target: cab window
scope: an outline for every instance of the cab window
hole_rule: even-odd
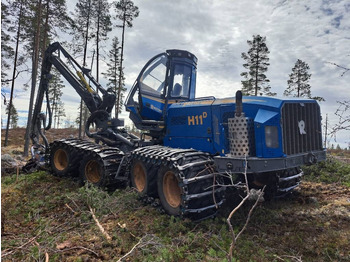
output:
[[[190,83],[191,77],[191,73],[192,71],[190,66],[180,64],[176,64],[174,68],[174,73],[173,84],[171,93],[171,97],[181,97],[188,98],[189,96]]]
[[[165,83],[166,75],[166,70],[167,58],[164,54],[153,61],[144,72],[140,80],[141,88],[141,92],[143,93],[147,93],[151,95],[159,96],[164,93],[163,92]]]

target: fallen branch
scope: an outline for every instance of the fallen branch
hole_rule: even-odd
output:
[[[74,205],[75,205],[77,209],[82,210],[80,208],[74,200],[75,199],[73,199],[68,196],[66,197],[71,200]]]
[[[249,193],[247,193],[247,196],[232,210],[227,219],[227,223],[229,227],[229,229],[231,233],[232,241],[230,245],[229,254],[229,261],[232,261],[232,256],[233,250],[236,244],[237,238],[234,231],[233,227],[231,223],[231,219],[233,215],[245,202],[249,197]]]
[[[99,255],[94,251],[88,248],[87,248],[80,246],[76,246],[78,247],[73,247],[61,250],[58,250],[58,252],[63,252],[72,250],[77,249],[82,249],[88,251],[92,253],[97,257],[99,257]]]
[[[127,230],[126,224],[124,223],[125,224],[120,224],[118,221],[117,225],[122,229],[126,229]],[[133,234],[133,233],[128,230],[130,235],[135,238],[137,237]]]
[[[142,248],[147,246],[150,245],[155,248],[157,249],[157,247],[162,246],[160,243],[153,240],[158,238],[153,235],[149,235],[147,234],[141,238],[137,243],[137,244],[133,246],[131,250],[118,260],[117,262],[121,262],[129,256],[134,253],[137,248]],[[149,237],[151,238],[149,240],[145,240]]]
[[[75,212],[66,202],[65,206],[75,214],[77,214],[76,210]]]
[[[117,262],[119,262],[124,261],[122,260],[132,254],[137,247],[141,244],[144,238],[143,236],[138,242],[137,244],[133,246],[131,250],[118,260]]]
[[[102,233],[108,241],[111,241],[112,239],[102,226],[99,222],[94,213],[93,209],[89,206],[88,205],[91,214],[95,222]]]
[[[262,196],[265,189],[266,185],[265,185],[262,190],[259,194],[257,199],[256,200],[254,204],[250,210],[248,214],[248,217],[247,217],[245,225],[243,227],[239,233],[237,234],[236,239],[237,240],[238,238],[243,232],[246,228],[250,220],[251,216],[252,213],[255,208],[259,202],[261,197]],[[249,195],[250,197],[250,194]]]
[[[14,253],[16,249],[17,250],[21,249],[35,240],[39,235],[38,233],[38,235],[32,238],[20,246],[19,247],[15,247],[14,250],[11,251],[6,253],[2,253],[1,256],[2,257],[4,257]]]
[[[251,195],[250,190],[248,183],[247,172],[247,159],[245,159],[245,169],[244,173],[245,181],[244,187],[247,194],[241,201],[230,213],[227,219],[227,223],[229,227],[230,233],[231,231],[232,242],[231,242],[229,251],[228,255],[229,261],[233,261],[232,260],[233,249],[235,248],[237,240],[244,231],[246,228],[250,220],[251,215],[253,211],[257,205],[260,200],[260,199],[263,194],[265,187],[265,185],[262,190],[259,194],[253,206],[250,210],[248,214],[248,216],[244,225],[237,235],[235,233],[232,225],[231,222],[232,217],[237,210],[248,200]]]
[[[282,261],[287,261],[281,257],[286,257],[288,260],[289,262],[289,259],[293,259],[291,260],[297,262],[302,262],[302,261],[301,257],[291,256],[286,255],[280,256],[275,255],[273,256]]]

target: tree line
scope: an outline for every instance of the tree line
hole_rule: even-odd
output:
[[[3,87],[9,88],[11,84],[10,100],[6,101],[6,94],[2,89],[2,95],[8,107],[8,117],[5,141],[5,147],[7,143],[8,131],[11,121],[13,127],[17,125],[18,115],[13,102],[13,96],[16,79],[21,72],[25,71],[31,75],[31,79],[24,84],[24,89],[30,89],[30,97],[24,153],[27,154],[29,146],[29,134],[34,104],[34,98],[40,75],[39,69],[46,49],[50,43],[64,33],[73,40],[63,44],[76,56],[81,54],[83,67],[88,67],[88,54],[93,47],[96,56],[91,59],[91,65],[95,62],[96,71],[95,76],[98,82],[100,73],[99,69],[101,61],[101,50],[105,47],[103,43],[114,34],[108,57],[107,65],[108,69],[103,75],[108,78],[108,87],[113,89],[117,96],[117,100],[114,111],[117,118],[122,109],[125,89],[123,68],[124,37],[126,28],[132,27],[133,21],[139,14],[138,7],[130,0],[122,0],[111,2],[104,0],[78,0],[75,7],[74,12],[68,12],[65,0],[7,0],[1,2],[1,23],[2,64],[1,77]],[[61,100],[63,83],[57,70],[51,70],[52,77],[49,89],[49,102],[53,112],[54,126],[59,127],[61,118],[65,116],[64,105]],[[81,129],[84,106],[81,102],[79,123]],[[121,33],[121,45],[119,41],[118,33]],[[13,74],[8,73],[12,69]]]
[[[269,85],[270,81],[265,74],[268,70],[269,62],[269,58],[268,56],[270,52],[266,44],[266,37],[258,35],[253,35],[253,39],[247,41],[250,48],[247,53],[242,53],[241,56],[245,62],[243,66],[247,71],[240,74],[245,79],[241,81],[242,85],[242,91],[244,95],[251,95],[255,96],[259,95],[274,96],[277,94],[270,91],[271,86]],[[311,96],[311,87],[309,83],[311,76],[309,73],[309,65],[305,62],[299,59],[298,59],[294,66],[287,82],[287,87],[283,94],[286,96],[302,97],[314,99],[321,101],[325,100],[321,97],[315,97]]]
[[[116,119],[121,112],[126,91],[123,61],[125,38],[125,29],[133,26],[133,20],[139,16],[139,8],[130,0],[118,0],[110,3],[106,0],[78,0],[75,7],[74,12],[68,12],[65,0],[7,0],[1,2],[1,23],[2,62],[1,79],[4,86],[11,87],[10,98],[8,102],[2,90],[2,96],[6,99],[8,116],[7,129],[16,127],[18,122],[18,114],[13,102],[13,97],[15,82],[19,74],[25,71],[31,74],[30,80],[24,85],[24,89],[30,89],[30,100],[28,112],[27,128],[24,151],[28,153],[29,143],[29,133],[34,103],[34,97],[40,74],[39,70],[44,53],[49,43],[63,33],[71,36],[72,41],[64,43],[73,54],[82,56],[82,64],[86,67],[95,65],[96,72],[93,73],[98,82],[100,75],[101,50],[105,49],[105,43],[107,39],[112,38],[108,53],[107,70],[101,73],[108,81],[107,87],[113,89],[117,97],[114,112]],[[259,35],[253,35],[253,39],[247,41],[250,50],[240,55],[245,62],[242,66],[247,70],[241,73],[242,78],[242,91],[244,95],[260,95],[275,96],[276,93],[271,92],[270,80],[266,76],[269,64],[269,50],[266,43],[266,37]],[[285,96],[303,97],[324,101],[322,97],[312,96],[309,82],[311,77],[309,64],[298,58],[287,79],[287,87],[284,92]],[[64,104],[61,100],[64,85],[57,70],[53,69],[49,90],[49,102],[53,111],[54,127],[58,128],[62,119],[65,115]],[[79,134],[83,133],[81,129],[88,117],[88,111],[82,100],[79,107],[79,116],[76,121],[79,125]],[[87,56],[93,50],[92,60]],[[7,131],[4,144],[7,145]],[[121,34],[121,37],[115,36],[116,32]],[[12,68],[12,74],[9,73]]]

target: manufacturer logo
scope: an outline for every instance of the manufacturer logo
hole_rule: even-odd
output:
[[[306,133],[305,128],[305,124],[304,120],[302,120],[298,122],[299,130],[300,135],[305,135]]]

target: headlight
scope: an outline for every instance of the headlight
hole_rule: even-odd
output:
[[[268,148],[277,148],[279,147],[278,130],[277,126],[265,126],[265,143]]]

